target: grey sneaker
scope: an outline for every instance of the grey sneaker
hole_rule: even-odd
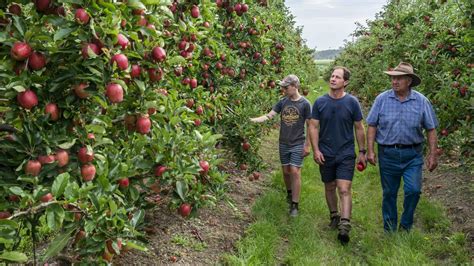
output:
[[[328,225],[330,228],[331,229],[337,229],[338,225],[340,222],[340,215],[337,213],[333,213],[335,214],[331,214],[330,219],[330,224]]]
[[[291,208],[289,213],[291,217],[297,217],[298,215],[298,209],[294,207]]]
[[[349,233],[351,229],[351,226],[350,221],[345,220],[341,219],[338,226],[339,231],[338,235],[338,239],[342,245],[346,245],[350,240]]]

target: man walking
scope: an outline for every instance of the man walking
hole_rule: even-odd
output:
[[[431,104],[426,97],[412,88],[421,84],[421,79],[414,73],[412,65],[402,62],[392,71],[385,71],[391,78],[392,88],[377,96],[367,118],[368,130],[367,134],[368,150],[367,159],[371,164],[376,165],[376,156],[374,150],[374,141],[378,143],[379,165],[383,192],[382,211],[385,232],[392,232],[397,230],[397,196],[402,176],[404,183],[404,198],[403,209],[399,230],[408,231],[412,228],[414,213],[421,194],[422,181],[423,151],[422,143],[424,142],[423,129],[425,129],[428,138],[429,150],[427,165],[428,170],[432,171],[437,167],[438,161],[436,150],[437,146],[437,140],[436,129],[438,122]]]
[[[278,102],[268,114],[255,118],[250,119],[253,122],[263,122],[273,118],[277,113],[281,113],[281,121],[279,141],[279,151],[285,185],[287,190],[287,200],[290,205],[290,216],[295,217],[298,213],[298,208],[301,186],[301,169],[304,157],[308,155],[310,151],[310,146],[309,139],[305,138],[305,123],[309,125],[309,120],[311,117],[311,107],[309,101],[304,97],[299,94],[300,82],[296,75],[288,75],[279,84],[284,91],[286,96]]]
[[[325,186],[325,195],[330,214],[330,228],[339,230],[338,238],[342,244],[346,244],[350,241],[349,234],[351,227],[350,220],[352,207],[351,188],[355,164],[354,128],[359,149],[357,161],[363,163],[365,168],[366,161],[365,154],[365,135],[362,112],[357,98],[345,92],[345,87],[348,85],[351,73],[347,68],[338,66],[333,69],[329,84],[330,89],[329,93],[316,99],[312,109],[312,118],[310,124],[310,131],[315,163],[319,164],[320,175]],[[340,206],[340,213],[338,209],[338,200],[336,188],[339,194]]]

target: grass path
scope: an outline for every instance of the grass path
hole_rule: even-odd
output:
[[[222,263],[232,265],[336,265],[359,264],[382,265],[412,265],[467,264],[471,263],[467,249],[465,248],[466,238],[462,233],[455,233],[450,230],[450,223],[442,206],[426,199],[423,194],[415,215],[415,229],[409,234],[405,233],[385,234],[383,230],[381,215],[381,188],[377,167],[369,167],[362,173],[356,171],[353,183],[353,204],[351,240],[348,246],[341,246],[337,240],[337,232],[328,229],[329,215],[324,196],[324,190],[317,167],[310,156],[305,159],[302,175],[302,188],[299,217],[290,218],[288,214],[288,206],[285,199],[286,194],[281,171],[276,171],[267,182],[271,189],[257,200],[252,210],[256,221],[249,226],[243,239],[237,243],[237,253],[224,255]],[[275,148],[261,152],[267,154],[266,160],[274,164],[278,161],[278,151]],[[277,147],[277,133],[273,132],[265,141],[267,147]],[[402,206],[403,192],[399,193],[399,206]]]

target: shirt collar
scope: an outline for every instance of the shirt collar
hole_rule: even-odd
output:
[[[409,93],[407,99],[404,101],[412,100],[416,100],[416,96],[411,87],[409,90]],[[393,90],[394,89],[391,89],[388,94],[388,97],[397,99],[398,101],[398,99],[395,94]]]

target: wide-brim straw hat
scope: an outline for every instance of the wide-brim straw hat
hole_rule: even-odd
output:
[[[412,65],[408,63],[404,62],[400,62],[398,66],[396,67],[391,71],[383,71],[390,76],[402,76],[407,75],[411,77],[412,79],[412,83],[411,81],[410,87],[414,87],[419,85],[421,83],[421,79],[414,73]]]

